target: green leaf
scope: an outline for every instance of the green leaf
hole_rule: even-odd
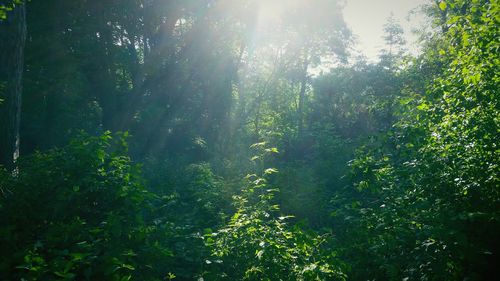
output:
[[[261,142],[259,143],[255,143],[250,146],[250,148],[262,147],[266,145],[266,142]]]
[[[269,168],[265,170],[264,173],[265,174],[269,174],[278,173],[278,170],[274,168]]]
[[[133,270],[131,271],[135,270],[135,267],[133,265],[127,264],[122,264],[121,267],[122,268],[130,270]]]
[[[423,103],[417,106],[418,111],[419,110],[424,111],[430,110],[428,109],[430,108],[428,104],[424,103]]]
[[[256,257],[259,259],[261,259],[264,253],[264,250],[258,250],[256,253]]]
[[[439,4],[439,8],[444,11],[447,7],[447,4],[443,1],[442,0]]]
[[[266,152],[274,153],[278,153],[279,152],[277,148],[273,147],[272,148],[266,149]]]

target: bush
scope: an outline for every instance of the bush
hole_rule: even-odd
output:
[[[3,280],[130,280],[138,277],[142,280],[159,280],[168,274],[167,267],[172,255],[162,242],[169,234],[171,227],[168,222],[153,216],[155,206],[163,200],[146,190],[138,168],[126,154],[127,148],[124,134],[115,138],[108,133],[98,137],[81,136],[63,148],[35,154],[19,160],[17,173],[9,174],[3,169],[0,173],[0,186],[3,195],[0,199],[0,257],[0,270]]]
[[[249,175],[244,179],[248,182],[243,189],[241,195],[234,196],[234,203],[236,210],[228,225],[213,233],[209,228],[204,237],[206,243],[212,251],[211,257],[206,260],[207,268],[204,277],[208,280],[345,280],[346,276],[343,272],[343,264],[336,258],[336,254],[327,244],[332,240],[327,235],[321,236],[312,231],[304,231],[298,226],[291,226],[287,224],[288,216],[281,215],[279,206],[274,202],[274,195],[278,190],[270,187],[268,183],[270,178],[279,171],[273,168],[267,168],[261,176],[254,174]],[[264,154],[272,153],[278,150],[263,148]],[[254,157],[262,166],[264,155]]]

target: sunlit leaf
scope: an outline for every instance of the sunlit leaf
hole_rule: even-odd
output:
[[[439,3],[439,8],[444,11],[445,9],[446,11],[447,6],[446,2],[442,1]]]
[[[269,168],[265,170],[264,173],[265,174],[269,174],[278,173],[278,170],[274,168]]]

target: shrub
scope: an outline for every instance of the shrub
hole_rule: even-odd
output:
[[[3,280],[130,280],[140,276],[140,280],[159,280],[169,273],[167,267],[171,253],[162,242],[168,234],[171,227],[168,222],[153,216],[154,208],[161,199],[146,190],[138,168],[126,154],[127,147],[124,135],[113,138],[108,132],[99,137],[81,136],[65,147],[33,155],[19,160],[17,173],[11,175],[4,170],[0,172],[0,185],[3,195],[0,199],[0,257],[0,270]]]

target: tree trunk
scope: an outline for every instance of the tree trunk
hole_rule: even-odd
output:
[[[304,110],[305,104],[305,97],[307,85],[308,71],[309,63],[308,54],[306,51],[305,57],[303,63],[302,75],[300,83],[299,101],[298,108],[298,136],[300,139],[303,135]]]
[[[0,92],[0,97],[3,101],[0,105],[0,163],[9,169],[13,169],[16,161],[19,156],[20,135],[19,131],[20,125],[22,82],[22,78],[24,62],[24,48],[26,36],[26,9],[25,5],[19,5],[7,16],[7,20],[0,22],[0,81],[1,85]]]

